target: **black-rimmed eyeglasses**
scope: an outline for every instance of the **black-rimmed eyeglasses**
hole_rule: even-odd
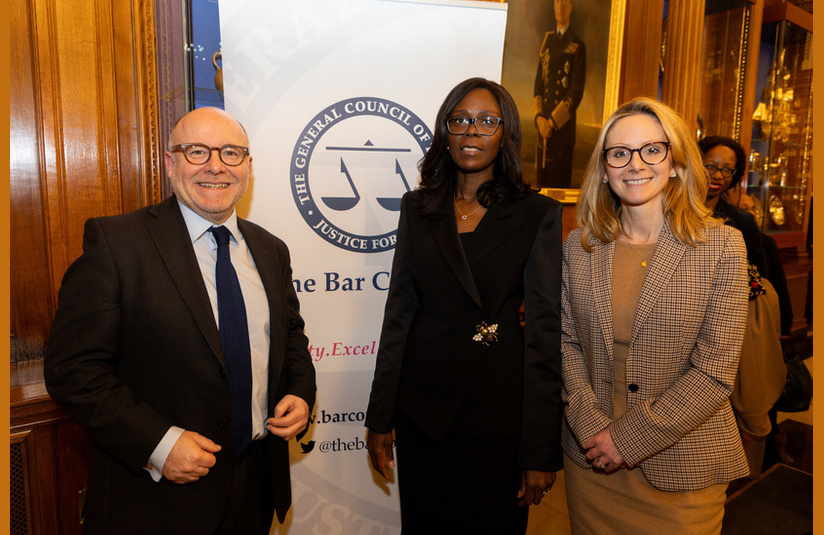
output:
[[[188,162],[195,165],[201,165],[207,163],[211,157],[212,151],[217,151],[220,159],[226,166],[237,166],[241,164],[249,153],[249,148],[235,145],[225,145],[221,147],[210,147],[204,144],[193,143],[175,145],[168,150],[171,152],[182,152]]]
[[[614,168],[622,168],[628,165],[632,158],[633,153],[637,152],[643,162],[649,165],[654,165],[663,162],[667,156],[670,145],[670,142],[652,142],[646,144],[639,148],[633,149],[622,146],[615,146],[604,149],[605,160],[607,165]]]
[[[728,178],[732,178],[736,172],[736,168],[723,167],[719,167],[713,164],[707,163],[703,163],[704,166],[710,176],[714,175],[720,170],[723,177]]]
[[[485,116],[472,118],[461,116],[447,117],[446,124],[448,132],[453,135],[461,135],[466,133],[471,125],[475,125],[476,129],[480,135],[489,136],[495,134],[499,126],[503,122],[502,118],[494,116]]]

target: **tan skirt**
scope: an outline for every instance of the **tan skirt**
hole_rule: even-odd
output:
[[[579,466],[564,454],[564,476],[572,533],[601,535],[608,534],[686,534],[707,535],[720,533],[728,483],[717,484],[697,491],[671,492],[658,490],[648,482],[639,468],[629,470],[623,469],[607,474]]]

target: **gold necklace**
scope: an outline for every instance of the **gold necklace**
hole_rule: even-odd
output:
[[[647,260],[646,260],[645,256],[640,254],[633,245],[626,242],[623,242],[626,247],[627,248],[632,251],[632,252],[637,258],[641,260],[640,265],[645,268],[648,264]],[[645,247],[651,245],[658,245],[656,244],[644,244],[640,247]],[[654,254],[655,246],[652,249]]]
[[[479,203],[477,207],[469,213],[467,214],[463,214],[463,213],[458,206],[457,202],[457,198],[455,201],[455,207],[456,209],[460,215],[461,220],[465,220],[474,213],[481,208],[481,204]]]

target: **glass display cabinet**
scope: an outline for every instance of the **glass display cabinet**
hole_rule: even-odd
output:
[[[756,217],[763,231],[772,234],[780,248],[791,247],[805,248],[812,186],[812,137],[813,133],[812,96],[812,15],[794,5],[787,3],[765,8],[761,36],[761,45],[758,69],[758,83],[752,118],[752,136],[747,189],[755,204]]]
[[[728,0],[724,1],[708,0],[705,7],[700,80],[701,80],[698,123],[699,127],[698,138],[708,135],[721,135],[744,141],[741,136],[742,130],[749,127],[747,104],[745,97],[746,72],[748,68],[750,36],[754,6],[750,0]]]

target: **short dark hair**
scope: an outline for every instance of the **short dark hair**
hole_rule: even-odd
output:
[[[747,157],[746,153],[740,143],[733,139],[728,137],[717,135],[712,135],[699,140],[698,144],[702,154],[706,154],[710,150],[717,146],[721,145],[730,148],[735,154],[736,162],[735,167],[735,171],[728,189],[736,187],[743,177],[746,167]]]
[[[520,117],[516,104],[506,89],[496,82],[482,78],[474,77],[461,82],[449,92],[437,113],[432,144],[418,165],[421,177],[421,188],[418,192],[419,207],[426,213],[432,213],[442,206],[449,195],[453,195],[457,176],[457,168],[451,158],[448,149],[448,132],[446,126],[447,118],[459,103],[473,90],[484,89],[490,92],[497,102],[501,110],[503,131],[499,153],[494,163],[494,179],[480,186],[478,193],[478,201],[486,207],[495,202],[507,203],[531,193],[531,189],[523,183],[520,159],[521,137]]]

